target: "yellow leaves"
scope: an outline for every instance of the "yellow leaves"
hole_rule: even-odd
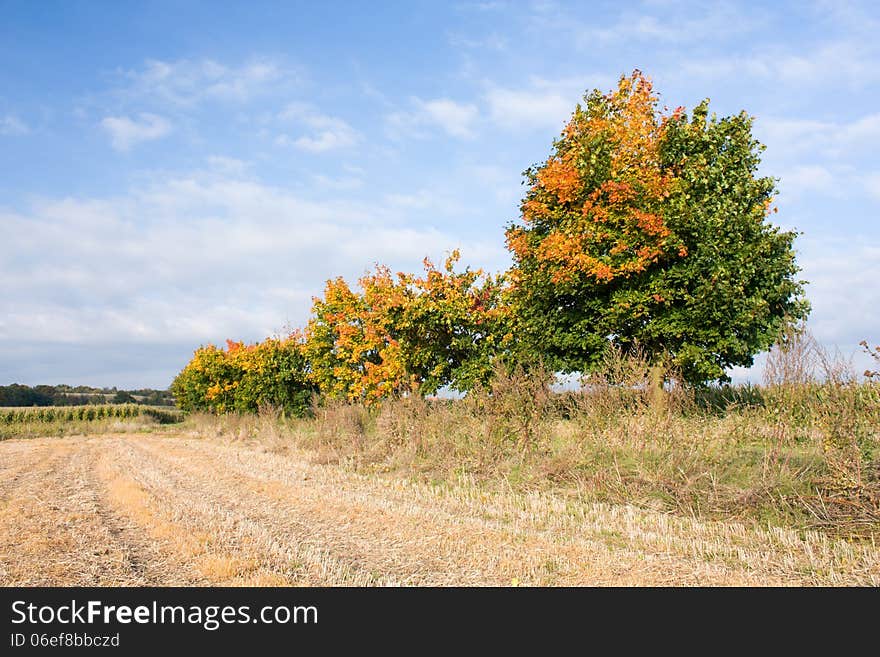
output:
[[[657,260],[661,253],[660,249],[656,247],[647,245],[637,249],[637,256],[643,263],[653,262]]]
[[[324,297],[316,299],[306,334],[305,351],[309,361],[311,379],[325,394],[369,403],[421,386],[429,378],[432,391],[448,381],[450,370],[462,353],[460,345],[452,352],[450,344],[476,326],[483,327],[498,319],[501,312],[497,306],[492,279],[484,276],[481,270],[454,271],[461,254],[456,250],[451,252],[440,270],[430,259],[425,258],[423,275],[392,273],[387,267],[378,266],[359,280],[358,291],[353,291],[340,279],[328,281]]]
[[[460,249],[454,249],[450,254],[445,261],[444,266],[446,273],[451,274],[454,272],[454,267],[460,259]],[[426,265],[426,269],[428,268]]]
[[[519,261],[529,256],[531,249],[528,238],[528,234],[525,229],[518,227],[513,227],[507,231],[505,236],[508,250],[512,252]]]
[[[206,394],[207,399],[212,400],[216,399],[223,391],[223,387],[219,383],[215,383],[208,388]]]
[[[598,200],[603,200],[605,204],[616,206],[623,205],[629,203],[635,199],[637,195],[635,188],[629,183],[610,180],[601,184],[598,190],[591,195],[592,205],[595,205]]]
[[[615,277],[615,273],[609,265],[603,262],[597,262],[589,272],[598,282],[609,282]]]
[[[670,235],[670,231],[663,220],[662,216],[654,213],[643,212],[638,210],[633,210],[632,215],[635,220],[637,226],[644,232],[649,235],[662,238]]]
[[[679,181],[669,172],[664,170],[660,155],[660,144],[667,121],[657,113],[657,99],[649,79],[637,70],[620,79],[617,89],[608,94],[589,96],[587,106],[577,108],[545,164],[531,172],[531,185],[521,206],[524,226],[512,226],[506,234],[508,248],[519,263],[530,262],[558,284],[584,275],[602,284],[641,272],[664,257],[673,257],[676,252],[663,209]],[[513,282],[518,284],[518,276],[514,273]]]
[[[210,345],[197,349],[192,359],[174,380],[172,388],[179,404],[189,410],[198,409],[223,413],[232,410],[256,410],[261,404],[271,404],[294,413],[303,413],[309,390],[305,377],[306,368],[302,350],[303,345],[301,332],[294,332],[285,337],[271,337],[251,345],[240,341],[226,340],[226,350]]]

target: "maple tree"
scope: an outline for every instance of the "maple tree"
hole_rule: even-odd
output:
[[[594,90],[578,105],[545,162],[526,171],[528,189],[521,205],[521,219],[509,225],[505,235],[515,263],[509,274],[522,358],[539,357],[555,370],[585,371],[596,365],[610,342],[628,350],[638,345],[656,361],[672,361],[691,382],[725,378],[725,368],[751,365],[754,354],[770,346],[784,323],[804,317],[808,311],[793,254],[794,232],[781,230],[767,221],[775,189],[774,179],[756,176],[762,146],[751,137],[751,119],[745,113],[720,119],[708,116],[708,100],[697,106],[689,118],[684,108],[661,113],[650,81],[639,71],[620,79],[617,89],[607,94]]]
[[[204,410],[222,413],[233,411],[254,412],[262,406],[271,406],[297,416],[306,415],[315,386],[309,381],[301,337],[297,332],[283,338],[272,337],[252,345],[228,340],[225,350],[210,344],[196,350],[192,359],[173,381],[171,388],[179,407],[185,410]]]
[[[322,298],[315,299],[306,333],[305,351],[310,363],[312,381],[328,396],[372,403],[386,397],[412,392],[431,394],[446,385],[463,390],[489,377],[493,355],[510,336],[500,330],[507,316],[507,309],[501,302],[502,281],[477,270],[454,271],[459,255],[457,251],[451,254],[441,270],[426,258],[423,275],[392,273],[386,266],[379,266],[359,280],[359,290],[352,290],[342,277],[328,281]]]

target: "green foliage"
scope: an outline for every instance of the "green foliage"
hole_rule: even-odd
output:
[[[133,403],[137,401],[132,394],[126,391],[119,391],[112,397],[112,403],[117,404]]]
[[[668,214],[670,226],[688,247],[688,255],[657,274],[652,285],[670,292],[670,303],[634,337],[659,349],[668,350],[690,380],[723,379],[726,367],[752,365],[754,354],[770,347],[786,323],[805,318],[809,310],[797,272],[793,242],[796,234],[771,225],[766,218],[776,188],[772,179],[755,177],[763,148],[751,135],[751,120],[745,113],[719,120],[714,115],[708,120],[708,105],[706,101],[696,108],[689,122],[684,114],[668,122],[663,148],[664,164],[674,170],[681,185],[670,198]]]
[[[352,290],[341,277],[327,282],[324,296],[315,300],[306,334],[305,352],[310,364],[311,378],[324,394],[336,399],[359,400],[369,404],[406,392],[432,394],[445,385],[464,391],[490,378],[493,360],[509,337],[504,329],[508,311],[502,302],[501,280],[473,270],[455,271],[458,253],[454,251],[441,271],[426,259],[424,275],[392,274],[388,268],[380,267],[360,279],[359,290]]]
[[[173,381],[171,389],[180,408],[187,411],[200,410],[222,413],[233,411],[254,412],[264,405],[279,408],[292,415],[301,416],[307,413],[314,387],[308,380],[307,366],[299,337],[292,336],[285,339],[271,338],[251,346],[229,341],[226,351],[210,345],[198,349],[190,362]]]
[[[647,385],[658,400],[665,372],[694,385],[726,380],[727,368],[752,365],[754,355],[772,345],[783,327],[797,322],[809,314],[793,251],[794,234],[768,222],[776,181],[757,175],[762,147],[751,135],[751,118],[744,113],[720,119],[709,113],[707,100],[689,114],[682,108],[664,114],[649,80],[637,70],[610,93],[591,92],[575,110],[546,161],[527,170],[521,220],[508,226],[505,237],[515,265],[503,275],[487,276],[481,270],[456,272],[457,250],[440,269],[426,259],[424,275],[396,273],[381,265],[361,278],[355,290],[342,277],[328,281],[322,298],[316,298],[304,334],[248,346],[230,341],[226,350],[209,345],[199,349],[171,386],[180,408],[216,412],[254,412],[263,405],[281,408],[294,415],[304,415],[315,390],[329,398],[373,404],[390,397],[433,394],[446,386],[464,392],[490,384],[500,361],[525,369],[587,373],[600,369],[609,348],[646,360]],[[706,404],[720,402],[724,395],[707,393]]]
[[[588,96],[586,109],[579,107],[546,164],[529,171],[530,188],[523,203],[524,225],[515,224],[508,229],[508,244],[514,254],[514,304],[525,354],[539,353],[548,364],[561,371],[585,371],[596,367],[609,340],[627,350],[641,347],[655,363],[668,362],[688,381],[726,380],[725,368],[751,365],[755,354],[771,346],[785,323],[805,317],[808,311],[793,251],[794,232],[781,230],[767,221],[775,188],[774,179],[756,176],[762,146],[751,137],[751,120],[745,113],[721,119],[708,116],[708,102],[697,105],[690,118],[681,108],[669,116],[660,116],[643,78],[623,79],[616,94]],[[628,154],[615,168],[614,156],[621,148]],[[636,101],[615,101],[616,96],[637,95]],[[640,172],[638,184],[628,177],[633,169]],[[654,114],[647,118],[646,104]]]
[[[295,416],[305,415],[308,411],[314,389],[307,376],[307,365],[299,339],[282,340],[271,338],[250,347],[239,344],[238,348],[233,352],[233,360],[239,367],[242,374],[235,389],[234,409],[241,412],[256,412],[262,405],[279,408]]]

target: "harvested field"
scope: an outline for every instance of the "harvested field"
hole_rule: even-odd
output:
[[[0,585],[777,585],[880,585],[880,550],[870,544],[854,544],[817,533],[749,527],[743,524],[690,519],[628,506],[593,503],[550,493],[489,493],[465,482],[443,486],[420,485],[393,476],[357,474],[339,465],[314,465],[311,454],[290,449],[275,454],[260,444],[167,433],[10,440],[0,443]]]

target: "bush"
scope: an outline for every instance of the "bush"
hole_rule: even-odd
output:
[[[222,413],[234,411],[243,412],[256,412],[261,406],[273,406],[292,416],[302,416],[308,413],[314,386],[308,381],[306,361],[302,351],[302,343],[296,335],[284,339],[272,338],[253,345],[228,341],[226,351],[211,345],[197,349],[191,360],[175,379],[170,388],[180,409],[187,411],[195,410]]]

